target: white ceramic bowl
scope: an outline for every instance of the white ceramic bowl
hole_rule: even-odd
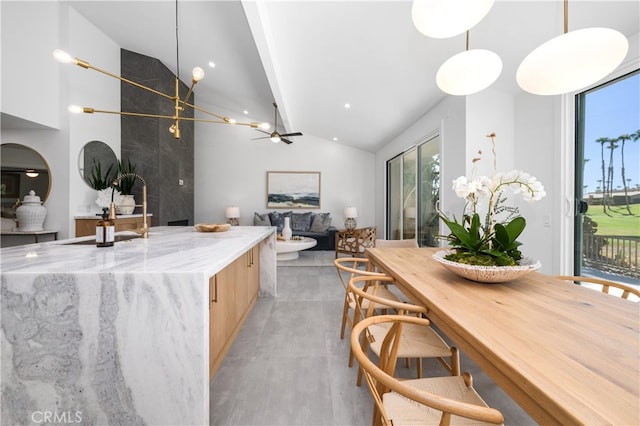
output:
[[[536,270],[540,269],[541,265],[539,261],[528,258],[521,259],[520,265],[514,266],[480,266],[464,264],[451,261],[444,258],[447,254],[454,252],[451,250],[442,250],[435,253],[432,257],[444,267],[450,271],[464,278],[475,281],[485,283],[501,283],[510,281],[516,279]]]

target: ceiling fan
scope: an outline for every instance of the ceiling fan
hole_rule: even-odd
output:
[[[251,139],[254,140],[265,139],[269,138],[272,142],[277,143],[281,141],[287,144],[291,144],[293,142],[286,137],[295,136],[300,136],[304,135],[300,132],[296,132],[281,134],[277,131],[278,105],[274,102],[273,105],[275,110],[274,113],[274,131],[271,133],[260,129],[256,129],[256,130],[265,134],[270,135],[265,137]]]

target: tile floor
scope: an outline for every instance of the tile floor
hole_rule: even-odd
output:
[[[237,426],[272,425],[370,425],[373,403],[366,385],[356,387],[356,369],[348,367],[349,338],[340,341],[339,332],[344,291],[333,266],[296,266],[295,261],[278,267],[278,297],[259,299],[211,383],[210,392],[210,423],[214,425]],[[467,358],[461,355],[462,370],[471,372],[474,378],[474,385],[489,405],[502,411],[507,425],[535,425],[534,421]],[[329,257],[319,252],[320,260],[313,260],[313,255],[308,255],[300,261],[300,265],[319,264],[331,265]],[[430,366],[425,360],[425,374],[445,374],[437,362]]]

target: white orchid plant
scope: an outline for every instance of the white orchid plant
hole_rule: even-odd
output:
[[[522,257],[517,239],[526,226],[526,220],[518,214],[518,207],[505,205],[506,198],[505,191],[509,190],[515,194],[520,194],[527,202],[538,201],[546,195],[543,185],[534,177],[522,171],[497,172],[495,154],[495,132],[487,135],[492,141],[494,157],[494,173],[492,177],[485,176],[459,177],[453,181],[453,188],[457,195],[467,201],[462,222],[458,223],[454,216],[452,221],[440,212],[440,216],[451,232],[444,237],[455,251],[444,258],[461,263],[489,266],[516,266]],[[478,211],[484,200],[488,200],[486,217],[482,225]],[[506,218],[499,223],[496,218],[499,213],[507,213]],[[473,160],[475,172],[475,163],[481,159],[477,156]]]

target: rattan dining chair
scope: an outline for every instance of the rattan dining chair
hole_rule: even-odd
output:
[[[389,426],[410,425],[490,424],[501,424],[505,421],[501,412],[488,406],[472,386],[472,377],[467,373],[461,375],[403,380],[398,380],[395,376],[396,364],[402,342],[405,338],[404,328],[408,326],[430,327],[429,319],[406,315],[379,315],[364,319],[354,326],[351,337],[351,346],[357,360],[363,369],[367,384],[374,400],[374,406],[372,424]],[[385,325],[388,331],[386,335],[374,338],[380,341],[381,352],[379,358],[379,366],[373,362],[362,348],[361,341],[373,338],[372,327]]]
[[[451,375],[460,375],[459,353],[456,347],[449,346],[437,332],[429,326],[409,324],[403,328],[402,341],[399,345],[397,357],[408,359],[416,359],[417,367],[417,377],[422,378],[422,359],[427,358],[437,359]],[[395,280],[391,277],[365,276],[361,276],[352,278],[349,284],[349,291],[356,297],[356,303],[354,320],[355,324],[364,319],[374,315],[373,307],[380,305],[393,309],[397,315],[405,315],[424,316],[429,312],[426,307],[397,300],[390,300],[381,295],[382,291],[386,285],[394,284]],[[363,339],[361,343],[364,353],[369,348],[380,357],[382,340],[389,330],[387,324],[369,326],[369,334],[372,339]],[[361,386],[362,376],[362,369],[358,369],[357,384]]]
[[[618,296],[628,300],[630,295],[635,295],[637,299],[632,300],[636,302],[640,299],[640,290],[631,286],[617,282],[593,277],[558,275],[556,278],[577,283],[588,283],[587,287],[594,288],[604,293]],[[614,288],[622,291],[620,292],[613,292],[621,294],[613,294],[610,290]]]
[[[358,276],[385,276],[384,274],[370,270],[371,264],[368,258],[354,257],[342,257],[334,260],[340,280],[345,290],[341,325],[340,338],[344,338],[347,322],[352,329],[355,319],[357,319],[355,311],[356,305],[356,301],[348,286],[350,280]],[[390,300],[399,300],[399,298],[385,287],[380,290],[380,296]],[[353,366],[353,355],[350,351],[349,360],[349,366]],[[375,309],[384,311],[387,307],[379,304]],[[368,304],[364,309],[369,308]]]

